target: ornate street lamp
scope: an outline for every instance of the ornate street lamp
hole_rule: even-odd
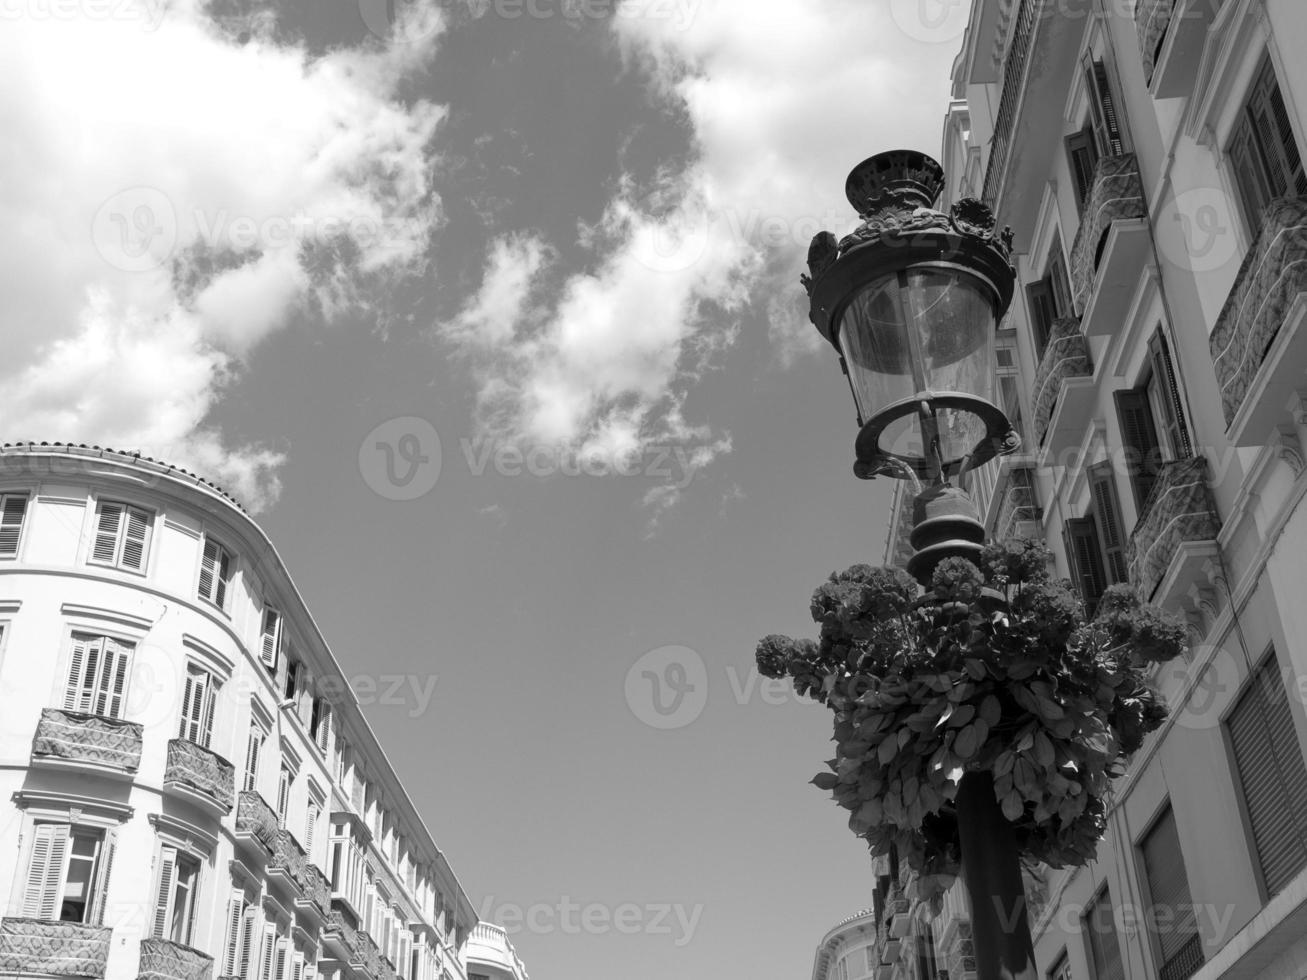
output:
[[[943,186],[944,171],[929,155],[898,150],[872,157],[852,169],[845,194],[863,220],[843,241],[824,231],[812,240],[804,283],[811,299],[810,319],[838,352],[856,404],[860,429],[856,444],[855,474],[864,479],[885,475],[928,484],[915,498],[908,571],[928,590],[935,566],[947,556],[978,557],[985,534],[968,494],[950,482],[999,454],[1014,452],[1021,440],[994,399],[994,334],[1013,296],[1015,276],[1010,264],[1011,231],[996,232],[992,211],[976,199],[957,201],[947,215],[932,208]],[[1012,828],[995,797],[992,772],[977,771],[962,776],[956,800],[962,871],[970,902],[978,980],[1036,978],[1018,849]]]
[[[838,242],[829,231],[814,237],[808,256],[810,275],[802,278],[811,300],[810,319],[838,353],[855,402],[860,430],[856,443],[855,473],[864,480],[883,475],[928,483],[914,504],[913,558],[908,569],[923,582],[944,556],[977,553],[984,534],[967,496],[949,483],[999,454],[1015,451],[1021,441],[994,398],[994,335],[1014,293],[1010,230],[996,233],[993,212],[978,200],[959,200],[947,214],[932,209],[945,180],[941,166],[929,156],[909,150],[877,154],[854,168],[846,181],[846,196],[863,220],[857,229]]]

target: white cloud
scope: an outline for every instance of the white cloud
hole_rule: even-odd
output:
[[[676,8],[688,17],[655,16],[659,6],[632,0],[613,21],[629,64],[646,74],[656,95],[690,120],[695,152],[692,164],[641,195],[626,181],[597,227],[581,229],[580,242],[599,258],[596,270],[570,276],[547,302],[540,300],[541,250],[524,251],[521,238],[504,238],[492,247],[484,287],[444,333],[473,354],[479,367],[481,424],[518,440],[580,446],[583,451],[628,453],[668,442],[693,444],[702,466],[730,448],[729,437],[684,417],[687,394],[735,340],[740,316],[750,305],[768,314],[779,362],[817,347],[797,280],[811,237],[824,228],[844,233],[855,219],[841,192],[849,168],[867,155],[906,144],[933,151],[939,138],[956,40],[924,45],[901,33],[887,5],[859,0],[708,0]],[[514,342],[478,347],[469,340],[466,324],[483,321],[489,309],[513,318],[498,321],[493,332]],[[684,496],[668,488],[644,495],[655,519]]]
[[[369,299],[369,286],[422,268],[439,213],[427,151],[444,110],[427,102],[405,105],[396,96],[404,74],[431,57],[439,30],[427,30],[422,41],[335,51],[316,59],[260,30],[244,45],[212,28],[198,0],[116,0],[114,18],[83,16],[9,16],[0,35],[0,111],[9,151],[0,155],[0,284],[6,297],[0,320],[7,345],[0,386],[11,437],[108,444],[161,457],[215,477],[256,508],[276,498],[278,453],[259,445],[229,445],[204,422],[242,358],[308,303],[329,317]]]

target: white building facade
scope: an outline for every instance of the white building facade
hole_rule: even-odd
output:
[[[999,332],[1000,394],[1025,439],[1021,452],[970,475],[969,484],[991,536],[1040,536],[1091,608],[1107,585],[1120,581],[1188,619],[1192,643],[1190,655],[1156,674],[1173,712],[1116,785],[1106,837],[1089,867],[1044,874],[1045,895],[1031,896],[1038,966],[1050,980],[1300,978],[1307,974],[1307,519],[1303,445],[1307,434],[1307,105],[1307,3],[1288,0],[973,0],[943,131],[948,198],[981,197],[1015,233],[1017,297]],[[887,555],[903,558],[909,513],[897,505]],[[965,902],[956,888],[935,934],[966,920]],[[909,974],[902,958],[887,964],[880,980]],[[965,958],[947,972],[955,980],[971,972]]]
[[[271,543],[235,502],[210,484],[165,464],[99,448],[22,444],[0,447],[0,952],[0,975],[209,980],[222,976],[250,980],[467,980],[467,941],[478,923],[471,902],[410,801]]]

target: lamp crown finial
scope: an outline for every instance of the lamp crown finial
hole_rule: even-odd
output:
[[[859,215],[866,217],[891,203],[917,208],[931,208],[939,197],[944,185],[944,172],[940,164],[927,154],[910,150],[895,150],[881,153],[864,160],[852,169],[846,181],[845,195]]]

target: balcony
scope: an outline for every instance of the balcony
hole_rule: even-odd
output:
[[[1017,252],[1028,252],[1041,197],[1037,190],[1045,184],[1057,153],[1061,153],[1061,141],[1046,138],[1046,134],[1061,131],[1063,107],[1078,65],[1077,52],[1089,18],[1060,8],[1049,0],[1018,0],[1011,38],[1003,64],[1002,86],[981,196],[1014,231]]]
[[[1004,463],[993,498],[984,514],[984,521],[997,541],[1012,537],[1033,537],[1038,535],[1037,523],[1042,518],[1042,510],[1039,506],[1029,462],[1026,458],[1014,459],[1010,457],[1004,459]]]
[[[479,973],[484,972],[475,968],[483,964],[492,966],[511,975],[516,980],[527,980],[528,976],[524,965],[518,956],[506,932],[500,926],[480,921],[472,930],[469,938],[466,954],[470,971]]]
[[[103,771],[110,774],[134,774],[138,769],[142,751],[142,728],[140,724],[90,714],[47,708],[42,711],[33,742],[32,761],[34,765],[46,764],[59,766],[72,765]]]
[[[188,946],[158,938],[143,938],[140,945],[140,956],[137,980],[211,980],[213,968],[213,957]]]
[[[1213,3],[1209,0],[1139,0],[1135,10],[1135,19],[1144,74],[1151,93],[1156,98],[1172,98],[1191,94],[1212,17]]]
[[[1221,393],[1224,416],[1231,441],[1238,446],[1261,446],[1270,442],[1273,431],[1284,419],[1307,371],[1307,330],[1301,329],[1307,306],[1307,199],[1279,199],[1266,210],[1264,228],[1242,264],[1230,294],[1209,338],[1209,348]]]
[[[340,910],[329,910],[323,930],[323,940],[334,947],[338,958],[343,959],[354,970],[363,973],[373,980],[395,980],[395,973],[388,965],[375,943],[367,933],[353,927]]]
[[[1082,429],[1093,392],[1092,365],[1088,343],[1076,319],[1068,318],[1054,322],[1048,343],[1034,380],[1032,395],[1035,445],[1043,448],[1046,453],[1060,453],[1065,447],[1064,443]]]
[[[1163,580],[1177,578],[1177,558],[1192,556],[1196,558],[1207,550],[1184,547],[1195,543],[1215,541],[1220,525],[1206,480],[1206,460],[1201,456],[1165,464],[1142,509],[1142,516],[1134,528],[1126,555],[1130,579],[1145,600],[1152,600]]]
[[[279,829],[277,817],[271,808],[256,791],[243,791],[238,795],[235,831],[237,842],[253,845],[266,856],[272,854],[275,848]]]
[[[1071,278],[1075,307],[1082,312],[1084,332],[1090,336],[1114,333],[1125,320],[1138,283],[1140,271],[1148,263],[1151,253],[1150,237],[1137,158],[1132,153],[1100,158],[1089,194],[1082,207],[1079,227],[1071,252]]]
[[[330,886],[324,875],[310,861],[302,847],[288,830],[279,829],[276,833],[267,869],[269,876],[279,876],[295,895],[296,904],[307,910],[315,911],[325,920],[331,911]]]
[[[177,791],[191,800],[225,815],[232,809],[234,798],[234,768],[230,762],[207,749],[187,740],[178,738],[168,742],[164,782],[165,789]]]
[[[112,932],[111,928],[90,926],[79,923],[6,917],[0,920],[0,973],[9,974],[104,978]]]

